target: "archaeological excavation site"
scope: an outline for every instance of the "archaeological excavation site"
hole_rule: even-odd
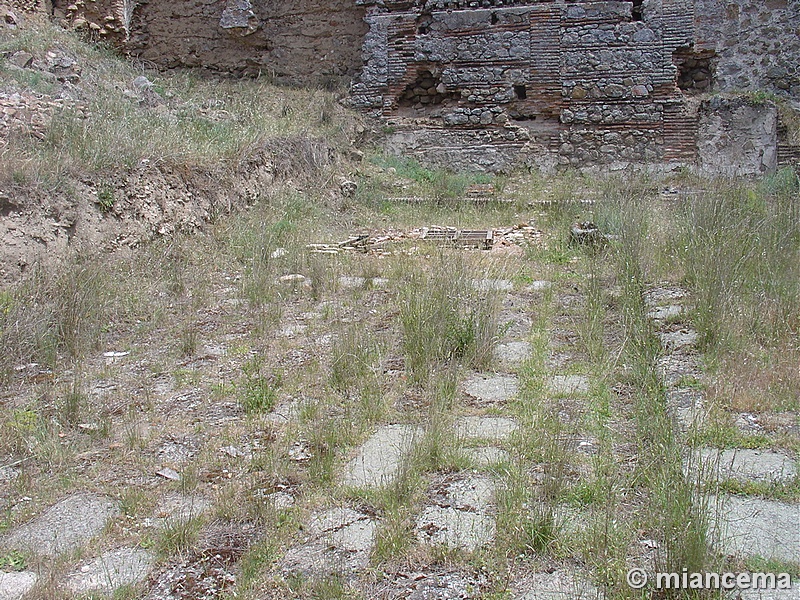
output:
[[[800,0],[0,0],[0,600],[798,600],[800,586]]]

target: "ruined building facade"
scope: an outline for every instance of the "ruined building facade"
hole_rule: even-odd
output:
[[[599,165],[623,167],[629,163],[700,164],[707,170],[756,174],[773,169],[778,159],[776,110],[755,95],[732,99],[708,96],[710,92],[763,91],[800,99],[800,12],[798,3],[702,0],[586,1],[564,2],[429,0],[424,2],[357,0],[369,5],[366,19],[371,27],[364,44],[364,67],[352,89],[354,104],[390,120],[397,128],[393,141],[398,148],[442,164],[464,164],[487,169],[522,162],[538,167]]]
[[[797,138],[781,117],[800,107],[800,0],[644,0],[622,1],[544,0],[163,0],[54,0],[55,17],[100,37],[108,37],[141,59],[164,67],[191,66],[244,75],[268,74],[285,83],[348,84],[352,106],[384,120],[390,128],[389,146],[433,164],[500,171],[520,164],[546,169],[570,166],[625,168],[628,164],[691,165],[706,171],[727,174],[760,174],[798,159]],[[770,100],[779,98],[782,111]]]

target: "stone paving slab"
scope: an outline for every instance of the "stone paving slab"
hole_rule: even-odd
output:
[[[718,475],[720,479],[735,479],[742,482],[752,481],[763,482],[784,482],[793,480],[797,474],[795,461],[783,454],[765,450],[741,449],[729,449],[721,450],[713,448],[703,448],[700,452],[699,460],[704,472]]]
[[[800,596],[800,583],[793,583],[790,589],[760,590],[742,590],[737,600],[797,600]]]
[[[673,387],[677,385],[684,379],[692,379],[696,380],[702,377],[699,359],[696,355],[678,353],[660,357],[657,362],[657,366],[660,378],[667,387]]]
[[[468,416],[457,419],[455,426],[457,436],[462,439],[483,439],[497,441],[506,441],[518,429],[518,425],[516,421],[507,417],[491,416]]]
[[[526,291],[533,292],[542,292],[552,288],[552,282],[543,280],[537,280],[525,287]]]
[[[531,351],[531,343],[523,341],[514,341],[506,343],[500,344],[495,347],[493,351],[494,358],[500,363],[507,366],[519,365],[529,358]]]
[[[663,348],[668,351],[690,348],[696,345],[699,336],[697,331],[689,329],[682,329],[682,330],[667,332],[658,332],[657,334],[661,342]]]
[[[495,521],[491,516],[459,510],[450,507],[430,506],[425,509],[417,521],[417,527],[418,535],[427,543],[433,545],[443,545],[450,549],[460,549],[471,552],[491,542],[495,535]]]
[[[108,520],[118,515],[120,511],[117,503],[107,497],[89,493],[79,493],[68,497],[57,503],[36,519],[16,529],[2,541],[1,546],[46,556],[54,556],[76,549],[101,533]]]
[[[647,317],[655,321],[665,321],[678,318],[682,315],[684,310],[682,306],[678,305],[670,305],[666,306],[657,306],[651,309],[647,313]]]
[[[129,585],[137,585],[146,579],[155,564],[155,557],[148,551],[138,548],[121,548],[103,554],[73,573],[67,580],[67,587],[75,594],[99,593],[107,595],[113,594],[116,589]]]
[[[421,430],[417,427],[409,425],[396,424],[381,427],[361,446],[356,457],[347,464],[341,481],[342,485],[360,488],[373,488],[385,486],[391,483],[397,475],[405,458]]]
[[[452,570],[438,571],[432,571],[430,566],[423,571],[405,570],[396,573],[388,582],[385,576],[381,583],[379,594],[367,595],[368,598],[378,597],[382,600],[469,600],[483,598],[485,589],[490,584],[485,570],[472,569],[465,571]]]
[[[467,379],[464,384],[464,390],[466,394],[475,400],[480,404],[493,404],[504,403],[511,399],[518,394],[519,390],[518,377],[511,375],[487,375],[475,374]]]
[[[759,556],[768,559],[800,562],[800,505],[749,497],[725,495],[717,498],[710,498],[709,507],[712,539],[720,540],[722,551],[747,557]]]
[[[358,288],[363,288],[367,280],[363,277],[351,276],[340,276],[338,279],[339,286],[343,288],[353,289]]]
[[[512,596],[515,600],[598,600],[604,597],[601,591],[592,584],[588,577],[576,574],[563,570],[558,570],[551,573],[536,573],[526,578],[524,582],[514,585],[515,591]]]
[[[0,600],[20,600],[34,587],[38,580],[37,574],[29,571],[24,571],[20,572],[0,572]]]
[[[464,449],[464,453],[475,466],[480,467],[490,467],[509,460],[510,456],[508,452],[499,448],[491,447],[486,447],[470,448]]]
[[[416,529],[418,536],[423,542],[434,545],[443,545],[451,549],[462,549],[468,551],[473,551],[491,542],[495,535],[495,520],[491,513],[495,489],[494,482],[486,476],[478,475],[469,476],[446,480],[433,488],[432,493],[434,504],[425,508],[417,520]]]
[[[589,393],[590,387],[590,381],[588,377],[581,375],[555,375],[550,378],[547,387],[548,393],[556,396],[577,395],[584,395]]]
[[[460,573],[446,573],[444,574],[435,574],[426,576],[414,582],[409,586],[413,589],[408,596],[400,596],[409,600],[466,600],[482,598],[482,588],[485,583],[480,578]]]
[[[380,277],[368,278],[357,276],[340,276],[338,282],[340,287],[348,289],[359,289],[368,287],[377,288],[383,288],[387,286],[389,282],[388,279]]]
[[[315,515],[309,522],[308,527],[309,539],[301,545],[289,550],[281,561],[281,569],[286,573],[300,573],[310,576],[325,576],[336,573],[343,574],[352,574],[367,567],[375,540],[377,523],[367,515],[351,509],[336,507]]]
[[[701,390],[680,387],[667,390],[666,395],[667,404],[669,408],[673,413],[680,426],[685,430],[702,425],[706,417],[705,402],[705,393]]]
[[[155,509],[155,518],[167,522],[185,522],[202,515],[211,508],[211,502],[205,497],[198,495],[189,496],[174,492],[165,494]]]
[[[682,288],[669,285],[652,288],[644,292],[644,300],[646,305],[650,307],[672,304],[686,297],[689,293]]]
[[[496,279],[480,279],[478,280],[473,280],[472,285],[474,289],[481,292],[504,291],[509,291],[513,290],[513,284],[510,280]]]

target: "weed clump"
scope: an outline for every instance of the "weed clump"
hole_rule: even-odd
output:
[[[245,363],[242,368],[243,378],[240,402],[246,415],[268,413],[274,408],[277,398],[277,392],[281,385],[281,374],[266,374],[263,358],[255,357]]]
[[[460,256],[440,254],[430,272],[420,271],[412,272],[405,282],[401,295],[400,317],[402,329],[402,346],[407,368],[413,380],[419,383],[424,383],[436,367],[448,364],[461,364],[477,369],[487,366],[491,359],[492,346],[498,332],[497,299],[490,293],[481,293],[473,288],[474,273]]]

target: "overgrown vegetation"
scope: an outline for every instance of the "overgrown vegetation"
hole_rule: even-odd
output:
[[[93,490],[118,499],[123,514],[102,532],[98,549],[138,545],[154,550],[165,565],[194,552],[206,532],[223,523],[231,531],[230,555],[238,557],[237,597],[368,598],[412,573],[474,576],[483,598],[502,598],[532,574],[568,573],[586,578],[608,598],[641,598],[624,583],[631,564],[675,572],[767,567],[798,573],[798,565],[719,555],[708,510],[712,495],[729,494],[798,504],[798,478],[768,483],[715,477],[695,461],[698,448],[752,448],[797,458],[796,411],[800,410],[800,205],[797,173],[785,170],[761,182],[669,180],[687,194],[662,196],[663,182],[642,178],[589,180],[571,172],[549,180],[521,172],[504,179],[434,170],[376,152],[349,167],[360,188],[353,198],[340,197],[331,151],[351,123],[329,96],[271,88],[260,82],[218,83],[150,74],[167,109],[146,108],[108,87],[92,102],[129,103],[110,112],[112,125],[136,138],[116,149],[102,139],[91,152],[86,146],[96,123],[55,121],[45,141],[27,140],[2,156],[3,168],[33,170],[56,157],[78,171],[147,160],[198,166],[263,150],[271,155],[277,180],[244,213],[226,216],[195,235],[175,233],[125,256],[76,254],[55,268],[34,267],[25,279],[0,291],[0,364],[3,380],[0,438],[4,508],[2,529],[13,529],[75,490]],[[312,536],[312,518],[339,506],[358,511],[377,524],[369,567],[362,578],[286,576],[280,561]],[[440,491],[436,485],[470,475],[491,481],[492,540],[472,551],[422,544],[417,519]],[[664,325],[698,330],[698,369],[679,380],[682,388],[705,394],[705,419],[682,429],[667,402],[662,369],[666,349],[648,313],[647,292],[655,286],[685,288],[684,309]],[[340,242],[356,232],[396,231],[428,226],[509,227],[532,222],[538,235],[487,252],[442,246],[403,236],[373,252],[311,253],[307,244]],[[383,488],[364,490],[341,486],[343,467],[378,426],[399,424],[418,432],[394,479]],[[107,80],[125,83],[134,74],[100,49],[87,49],[48,29],[49,40],[3,37],[4,48],[41,53],[57,44],[92,63],[83,74],[87,86]],[[465,393],[465,378],[497,371],[518,377],[519,391],[507,402],[483,402]],[[457,430],[462,417],[506,417],[518,426],[510,436],[468,438]],[[571,243],[568,228],[592,220],[608,237],[596,246]],[[212,502],[206,514],[185,519],[162,499]],[[26,555],[10,552],[0,556],[2,570],[51,568]],[[504,364],[495,353],[499,342],[527,343],[523,362]],[[509,202],[462,199],[473,183],[490,185]],[[580,378],[575,389],[556,388],[555,375]],[[101,189],[96,201],[104,210],[115,211],[114,198]],[[15,85],[46,86],[3,69]],[[741,427],[742,412],[761,422],[752,430]],[[493,458],[482,463],[470,450],[490,450]],[[387,196],[413,196],[414,203],[387,202]],[[41,597],[57,597],[58,585],[46,586]],[[472,505],[443,507],[472,512]]]
[[[273,155],[276,175],[314,175],[331,161],[332,147],[348,147],[358,121],[341,107],[330,92],[277,88],[265,80],[237,82],[225,79],[204,78],[190,72],[164,74],[135,67],[103,47],[87,45],[54,24],[30,22],[20,30],[0,29],[0,54],[9,55],[21,50],[31,53],[37,61],[31,68],[21,69],[0,60],[0,86],[7,90],[57,96],[61,84],[47,71],[48,61],[66,59],[76,64],[77,83],[71,87],[63,108],[50,111],[45,132],[14,130],[11,144],[0,153],[0,172],[5,183],[52,185],[64,181],[63,175],[105,174],[110,170],[166,165],[175,168],[209,168],[225,163],[233,169],[257,154]],[[97,198],[101,210],[109,211],[114,199],[103,193]]]

